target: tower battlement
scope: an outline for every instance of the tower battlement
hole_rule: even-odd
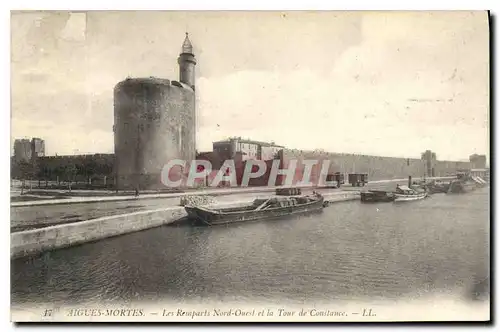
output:
[[[174,86],[177,87],[189,90],[194,92],[194,88],[186,84],[178,81],[161,78],[153,77],[135,77],[133,78],[128,78],[116,84],[115,91],[128,86],[136,86],[141,84],[148,85]]]

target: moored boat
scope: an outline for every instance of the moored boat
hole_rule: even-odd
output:
[[[411,201],[423,199],[427,197],[428,196],[427,192],[423,191],[424,192],[419,192],[407,186],[400,186],[398,185],[394,194],[395,196],[394,202]]]
[[[450,182],[443,182],[435,180],[429,183],[425,186],[428,191],[432,194],[437,193],[447,193],[449,189],[450,185]]]
[[[317,193],[310,195],[288,197],[281,196],[264,199],[255,199],[252,204],[246,206],[233,208],[225,208],[213,209],[208,207],[194,206],[184,206],[189,218],[198,222],[204,225],[218,225],[246,221],[252,221],[309,212],[320,211],[327,205],[323,196]]]
[[[473,191],[478,187],[476,183],[474,182],[462,180],[455,180],[451,182],[448,193],[454,193],[452,194],[461,193],[467,193]]]
[[[394,193],[385,191],[377,190],[369,190],[371,191],[361,192],[360,194],[361,198],[361,202],[366,202],[364,203],[373,202],[390,202],[394,201],[396,197]]]

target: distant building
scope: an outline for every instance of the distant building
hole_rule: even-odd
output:
[[[219,155],[221,159],[225,160],[228,159],[234,159],[237,153],[240,153],[243,161],[252,159],[261,160],[270,160],[274,159],[278,152],[284,148],[283,146],[277,145],[273,142],[265,142],[243,139],[240,137],[234,137],[221,141],[213,142],[213,151]]]
[[[14,142],[14,161],[18,163],[21,162],[28,162],[31,160],[32,154],[32,148],[31,141],[28,139],[16,139]]]
[[[31,162],[33,157],[41,157],[45,156],[45,140],[38,138],[34,138],[30,139],[16,139],[14,142],[14,162]]]
[[[436,154],[430,150],[426,150],[426,151],[422,153],[422,160],[424,161],[425,165],[425,175],[427,176],[434,177],[435,175],[435,167],[437,160]]]
[[[32,154],[32,156],[43,157],[45,156],[45,141],[39,138],[33,138],[31,142]]]
[[[486,155],[482,155],[474,154],[470,156],[469,159],[471,166],[472,169],[485,169],[486,167]]]

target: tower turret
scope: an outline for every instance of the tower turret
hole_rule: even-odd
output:
[[[195,83],[195,69],[196,61],[195,57],[193,53],[193,48],[188,36],[188,34],[186,31],[186,36],[182,46],[182,51],[178,58],[179,70],[179,80],[180,82],[188,85],[194,89]]]

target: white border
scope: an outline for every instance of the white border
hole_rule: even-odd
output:
[[[8,8],[31,10],[35,9],[60,10],[106,10],[484,10],[494,8],[494,1],[474,1],[458,0],[451,2],[426,0],[410,2],[406,2],[394,0],[380,0],[375,2],[367,0],[354,0],[342,2],[331,2],[320,0],[296,1],[275,1],[261,0],[247,1],[215,0],[210,2],[201,0],[177,1],[155,1],[149,0],[129,2],[119,1],[105,1],[91,0],[79,3],[73,2],[70,7],[67,2],[60,0],[47,0],[42,3],[36,0],[24,1],[13,2]]]
[[[175,1],[158,1],[144,0],[127,3],[123,1],[103,1],[89,0],[82,2],[69,2],[61,0],[41,1],[5,1],[1,2],[2,10],[2,31],[1,35],[3,47],[2,52],[3,75],[2,98],[3,103],[2,112],[3,119],[0,123],[2,127],[1,131],[5,136],[0,145],[2,150],[1,155],[5,157],[5,162],[0,164],[3,170],[2,185],[3,223],[5,240],[1,242],[4,248],[0,252],[5,256],[4,266],[8,266],[10,270],[9,205],[10,194],[8,190],[10,183],[9,177],[10,161],[7,157],[10,153],[10,20],[10,10],[17,10],[21,9],[30,10],[36,9],[57,10],[65,9],[78,10],[191,10],[485,10],[490,9],[494,15],[500,13],[498,6],[499,1],[468,1],[460,0],[450,1],[422,0],[409,2],[380,0],[376,1],[362,0],[330,3],[330,1],[320,0],[295,1],[291,0],[281,0],[271,1],[267,0],[239,1],[229,0],[223,1],[219,0],[205,1],[201,0]],[[10,273],[2,273],[2,304],[1,311],[2,331],[13,330],[14,326],[10,322],[10,281]],[[72,326],[44,326],[45,330],[62,329],[72,329]],[[92,325],[79,327],[80,330],[90,330]],[[252,328],[254,327],[233,326],[231,328]],[[108,326],[106,330],[123,328]],[[32,329],[37,328],[37,325],[24,328]],[[156,326],[152,328],[163,329],[166,327]],[[495,98],[498,93],[497,87],[495,87]],[[104,330],[104,327],[100,326],[96,330]],[[130,326],[135,330],[141,327],[135,326]],[[167,328],[174,329],[179,327],[169,326]],[[494,43],[498,45],[496,34]],[[498,60],[498,55],[494,54],[495,60]],[[259,326],[259,329],[268,328]],[[187,326],[182,326],[186,328],[194,328]],[[210,328],[214,329],[219,327],[215,326]]]

